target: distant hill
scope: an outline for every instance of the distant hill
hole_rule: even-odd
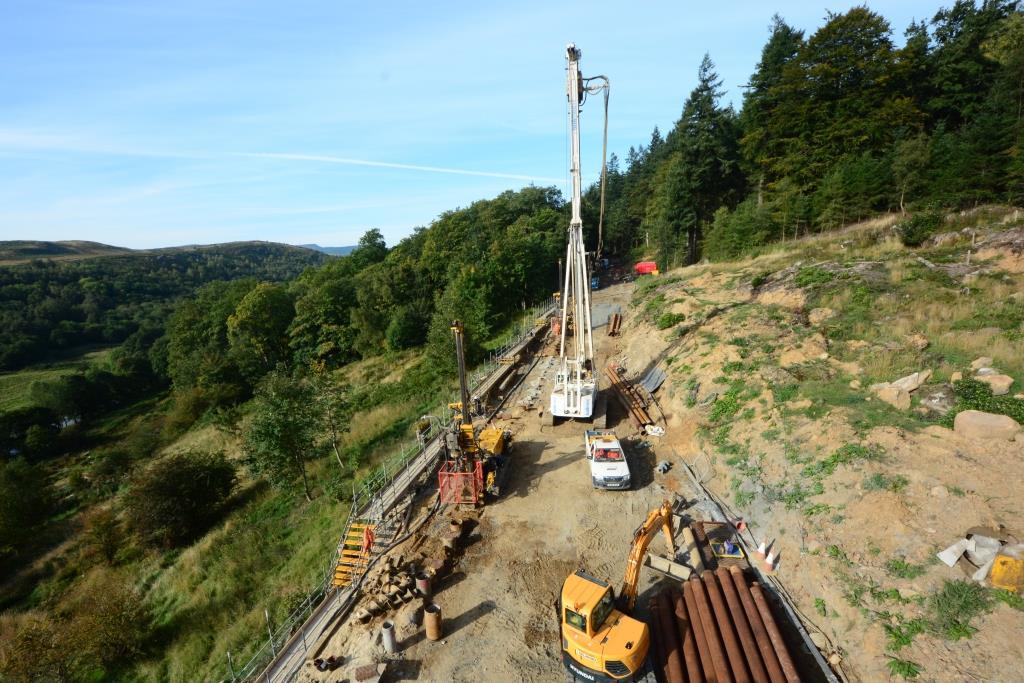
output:
[[[132,251],[126,248],[88,241],[59,241],[53,242],[25,240],[13,240],[11,241],[0,241],[0,264],[7,265],[23,262],[38,258],[61,260],[88,258],[92,257],[126,253]]]
[[[303,244],[298,246],[330,255],[339,256],[347,255],[353,251],[356,247],[355,245],[350,246],[328,247],[324,247],[317,244]]]
[[[204,284],[217,280],[289,281],[311,266],[321,265],[332,257],[303,247],[269,242],[238,242],[210,245],[196,245],[149,250],[133,250],[86,242],[0,242],[0,253],[6,257],[0,270],[0,370],[17,369],[57,352],[92,344],[117,344],[144,326],[160,328],[178,298],[189,296]]]
[[[0,242],[0,266],[21,264],[37,259],[63,261],[115,256],[163,255],[201,252],[235,254],[247,253],[253,255],[281,256],[287,254],[302,260],[309,250],[329,255],[343,255],[352,251],[355,247],[320,247],[316,245],[303,245],[297,246],[267,241],[245,241],[200,245],[186,245],[148,249],[132,249],[88,241],[51,241],[12,240]],[[311,257],[311,264],[321,262],[323,258]]]

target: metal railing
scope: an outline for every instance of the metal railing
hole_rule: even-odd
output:
[[[373,510],[374,503],[381,502],[381,493],[387,490],[396,479],[408,470],[411,463],[425,452],[451,422],[454,416],[447,404],[459,401],[458,392],[454,392],[449,402],[441,403],[427,413],[439,419],[432,421],[425,437],[405,445],[396,453],[386,459],[357,482],[353,482],[352,501],[344,528],[348,529],[353,519],[377,514],[381,520],[388,510]],[[230,650],[227,655],[228,670],[232,681],[245,681],[257,676],[273,662],[278,653],[334,589],[332,580],[338,552],[336,548],[329,556],[320,582],[306,597],[275,629],[268,613],[265,609],[268,639],[241,668],[235,669]],[[488,353],[487,359],[472,372],[468,382],[471,387],[479,387],[501,366],[500,361],[519,347],[525,339],[536,333],[536,318],[550,314],[556,303],[553,298],[527,311],[515,326],[506,341]],[[314,643],[307,644],[303,630],[303,651]]]

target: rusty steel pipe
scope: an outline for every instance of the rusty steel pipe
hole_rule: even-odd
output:
[[[703,675],[708,683],[716,683],[716,674],[712,664],[710,651],[704,631],[703,626],[697,607],[693,589],[689,580],[683,583],[684,600],[693,630]]]
[[[760,614],[755,604],[750,590],[740,569],[734,566],[729,569],[734,585],[739,596],[745,613],[750,623],[759,650],[766,667],[771,683],[785,683],[786,679],[778,658]]]
[[[755,683],[769,683],[769,679],[742,605],[738,596],[729,571],[723,567],[719,567],[715,572],[730,613],[731,617],[742,647],[751,676]]]
[[[681,655],[681,644],[677,631],[673,614],[673,609],[667,591],[661,591],[657,596],[660,625],[665,644],[665,665],[664,670],[667,683],[685,683],[682,666]]]
[[[650,633],[651,641],[651,651],[650,655],[652,667],[656,674],[656,678],[661,682],[664,683],[665,679],[665,667],[666,661],[664,640],[658,626],[660,622],[660,611],[656,599],[652,597],[649,601],[649,609],[651,624]]]
[[[761,614],[767,631],[788,683],[800,683],[800,679],[778,628],[771,613],[761,586],[755,581],[751,586],[751,592],[758,610]]]
[[[708,645],[712,665],[715,672],[715,682],[720,683],[735,683],[729,667],[727,657],[705,589],[703,582],[697,578],[693,578],[686,582],[693,585],[693,593]]]
[[[709,598],[723,641],[733,676],[737,683],[750,683],[750,679],[742,648],[733,626],[732,621],[719,587],[716,575],[712,572],[706,571],[702,576]]]
[[[686,669],[688,683],[705,683],[703,672],[700,661],[693,623],[687,611],[686,604],[682,592],[677,588],[673,588],[672,593],[678,630],[681,635],[683,658]]]

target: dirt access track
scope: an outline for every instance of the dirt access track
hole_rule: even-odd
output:
[[[416,680],[445,681],[561,681],[563,677],[554,604],[567,575],[581,567],[620,588],[633,532],[651,508],[681,489],[674,474],[656,475],[657,439],[640,439],[613,400],[608,422],[625,439],[635,484],[631,491],[604,491],[592,489],[588,465],[582,456],[584,423],[566,422],[554,427],[543,425],[536,411],[519,406],[520,397],[540,380],[540,398],[534,408],[546,403],[557,365],[552,357],[542,357],[506,405],[502,424],[513,432],[513,449],[508,477],[501,497],[481,510],[468,539],[468,547],[451,574],[435,588],[435,600],[444,614],[444,639],[438,643],[425,640],[423,628],[409,621],[419,605],[415,600],[389,617],[395,624],[401,653],[389,661],[385,681]],[[350,617],[322,651],[352,661],[381,661],[383,653],[378,634],[382,617],[363,625]],[[611,304],[626,308],[633,287],[625,283],[595,292],[595,307]],[[615,338],[608,338],[603,327],[594,330],[598,368],[618,352]],[[323,674],[307,663],[299,680],[339,681],[352,674],[345,669]],[[652,571],[643,571],[640,605],[646,605],[644,591],[653,585]],[[451,512],[442,509],[431,523],[445,522]]]

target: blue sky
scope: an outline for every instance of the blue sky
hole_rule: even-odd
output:
[[[581,47],[583,76],[605,74],[612,80],[609,149],[624,156],[628,146],[645,142],[655,124],[666,130],[678,117],[704,51],[712,54],[730,101],[739,107],[743,85],[757,62],[774,12],[811,34],[829,10],[843,12],[856,2],[741,1],[452,3],[448,2],[256,2],[104,0],[4,0],[0,41],[0,239],[85,239],[138,248],[255,239],[292,243],[353,244],[367,228],[380,227],[390,245],[444,211],[530,183],[567,187],[563,46],[572,39]],[[944,2],[909,0],[869,3],[890,20],[898,43],[911,19],[930,18]],[[599,171],[601,111],[592,99],[582,120],[584,183],[591,182]]]

